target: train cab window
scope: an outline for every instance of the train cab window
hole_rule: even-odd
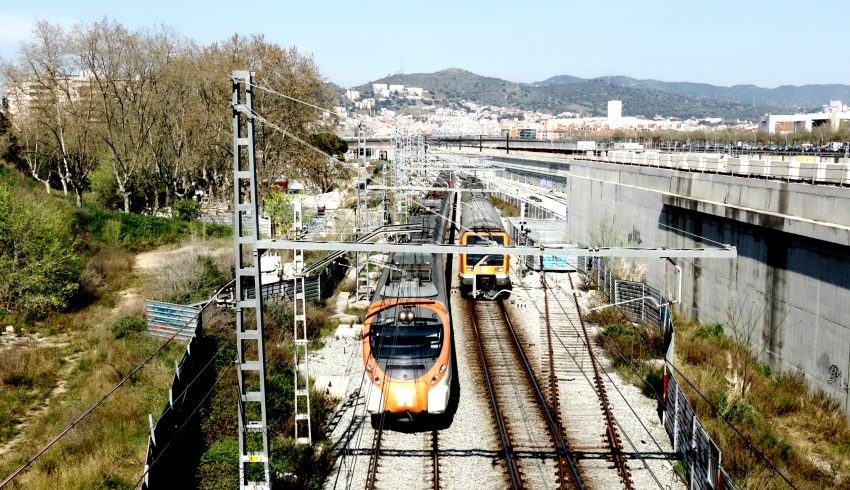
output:
[[[392,312],[387,312],[370,325],[370,344],[373,355],[379,360],[388,359],[398,360],[411,359],[436,359],[439,355],[443,340],[443,326],[439,319],[420,316],[420,312],[415,313],[412,321],[398,321]]]
[[[466,240],[466,245],[487,244],[493,242],[499,245],[504,245],[505,241],[503,236],[496,235],[492,236],[478,235],[469,235]],[[490,255],[479,265],[500,266],[504,265],[504,255]],[[484,254],[466,254],[466,265],[473,266],[477,264],[484,256]]]

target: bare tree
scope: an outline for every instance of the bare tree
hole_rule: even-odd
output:
[[[101,21],[88,28],[82,28],[79,33],[79,64],[91,73],[98,100],[98,116],[103,122],[99,136],[107,147],[119,191],[123,198],[125,212],[130,212],[130,197],[133,191],[134,179],[151,156],[150,132],[161,117],[165,109],[157,96],[158,85],[163,81],[162,68],[173,54],[174,44],[168,32],[132,33],[119,24]]]
[[[166,28],[131,31],[117,23],[105,20],[88,25],[79,25],[70,30],[42,21],[36,24],[31,41],[23,44],[19,63],[3,67],[11,97],[21,97],[16,106],[29,108],[14,115],[15,132],[31,174],[50,188],[50,179],[58,176],[66,192],[72,186],[80,206],[90,171],[101,161],[109,163],[126,213],[140,197],[151,208],[191,194],[200,187],[219,199],[229,194],[232,154],[229,72],[248,68],[256,73],[255,79],[265,90],[254,88],[256,119],[273,123],[255,125],[259,179],[267,184],[278,178],[305,178],[324,190],[329,184],[324,158],[300,142],[315,132],[331,130],[334,121],[321,111],[295,100],[326,106],[333,100],[312,59],[293,48],[287,50],[267,41],[261,36],[246,37],[235,35],[223,43],[199,47]],[[35,90],[37,97],[26,99]]]
[[[742,397],[746,396],[753,378],[755,365],[753,361],[758,362],[768,348],[768,343],[762,340],[762,332],[764,328],[775,328],[778,333],[784,329],[785,314],[780,320],[780,324],[774,326],[766,325],[764,320],[768,305],[766,301],[758,304],[756,300],[747,295],[741,296],[740,291],[736,291],[727,311],[727,324],[729,328],[728,336],[733,340],[731,350],[727,355],[727,381],[735,392]]]

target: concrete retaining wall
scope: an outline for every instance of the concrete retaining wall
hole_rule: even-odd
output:
[[[624,244],[628,242],[643,246],[690,247],[713,246],[712,241],[737,246],[738,259],[675,260],[683,269],[683,290],[679,311],[701,322],[723,323],[727,334],[749,344],[754,352],[774,369],[800,370],[814,387],[819,387],[840,400],[846,413],[850,415],[850,320],[845,305],[850,304],[850,188],[673,169],[602,162],[531,154],[527,156],[501,154],[493,160],[532,165],[541,160],[569,165],[568,189],[570,242]],[[665,296],[675,297],[676,279],[674,268],[661,259],[647,263],[647,283],[663,285]]]

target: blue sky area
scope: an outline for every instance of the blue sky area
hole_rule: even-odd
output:
[[[123,1],[0,0],[0,58],[13,58],[21,41],[26,39],[36,18],[69,25],[111,18],[131,28],[163,24],[173,27],[181,34],[204,44],[238,34],[264,33],[268,40],[312,54],[325,78],[348,87],[395,73],[433,72],[448,67],[460,67],[480,74],[521,82],[533,82],[564,73],[584,78],[617,75],[673,81],[703,82],[718,85],[753,84],[765,87],[819,83],[850,83],[850,42],[846,36],[850,1],[724,1],[585,2],[540,0],[536,2],[502,1],[282,1],[228,2],[171,0]]]

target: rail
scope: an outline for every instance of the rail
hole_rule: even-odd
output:
[[[522,483],[512,449],[512,446],[509,435],[496,399],[492,381],[487,364],[481,339],[477,321],[475,315],[471,315],[471,321],[478,348],[479,358],[496,424],[503,450],[509,476],[511,480],[511,486],[514,490],[522,488]]]
[[[497,304],[501,313],[504,317],[515,350],[521,360],[530,383],[536,395],[537,399],[548,425],[551,434],[560,452],[559,459],[563,459],[567,461],[559,461],[559,467],[565,462],[569,470],[578,489],[583,490],[584,488],[583,482],[573,461],[571,452],[568,448],[560,426],[537,381],[530,362],[525,354],[517,336],[514,328],[505,309],[503,301],[499,300]]]
[[[380,425],[374,433],[372,445],[373,450],[369,460],[366,484],[365,488],[368,490],[374,490],[377,481],[378,461],[380,457],[380,449],[383,432],[383,425]]]
[[[633,490],[633,483],[620,437],[617,430],[605,386],[599,371],[598,363],[592,348],[593,344],[587,330],[583,316],[579,315],[580,324],[593,370],[595,387],[599,396],[606,423],[606,439],[611,450],[614,462],[627,490]],[[573,300],[577,309],[581,310],[577,295],[573,291]],[[569,275],[570,287],[574,290],[572,276]],[[548,322],[548,307],[547,309],[547,324]]]

